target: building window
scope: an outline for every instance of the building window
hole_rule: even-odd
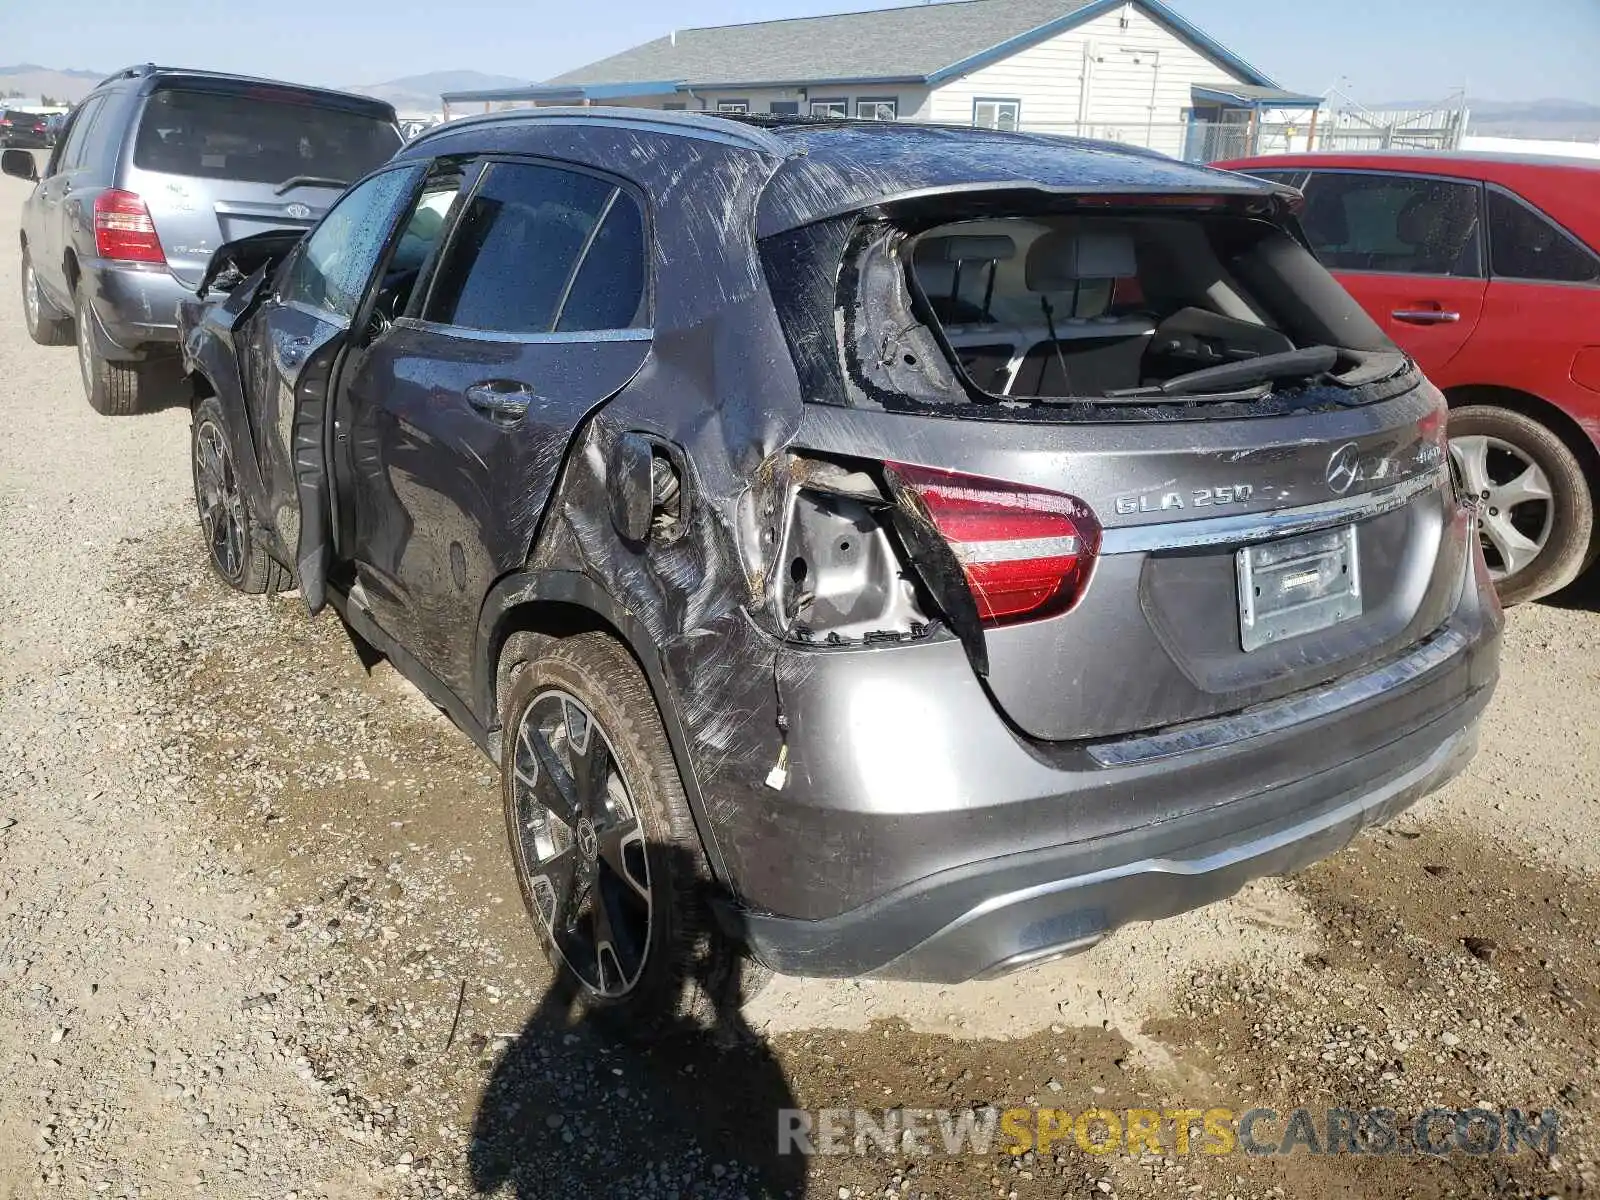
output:
[[[797,116],[801,110],[798,101],[772,101],[769,106],[770,114],[777,115]]]
[[[858,98],[856,102],[856,118],[864,120],[887,121],[897,120],[898,98],[889,98]]]
[[[717,102],[717,111],[723,113],[750,113],[750,103],[746,100],[722,100]]]
[[[1015,99],[1003,99],[979,98],[974,101],[973,118],[973,126],[981,128],[1016,131],[1020,126],[1020,101]]]
[[[685,102],[665,102],[662,107],[664,111],[685,111],[687,106]]]
[[[810,101],[809,108],[809,114],[814,117],[841,118],[848,118],[848,100],[843,98],[837,99],[815,99]]]

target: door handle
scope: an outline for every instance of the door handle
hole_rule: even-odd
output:
[[[1434,309],[1396,309],[1390,314],[1393,319],[1412,324],[1425,325],[1458,323],[1462,317],[1459,312]]]
[[[535,393],[524,385],[508,381],[493,381],[471,385],[466,389],[465,395],[472,408],[500,424],[515,424],[524,417],[531,403],[536,397]]]

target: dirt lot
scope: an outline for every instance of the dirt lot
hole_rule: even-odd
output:
[[[1592,595],[1511,613],[1502,686],[1473,769],[1443,794],[1315,869],[1174,921],[1124,930],[1083,957],[995,983],[950,988],[779,980],[751,1007],[742,1041],[690,1036],[645,1056],[568,1021],[530,934],[506,855],[492,768],[384,664],[366,670],[332,615],[310,621],[292,596],[264,602],[230,595],[205,572],[189,501],[186,410],[102,420],[82,400],[72,350],[35,348],[21,329],[15,252],[0,251],[0,1077],[0,1196],[350,1197],[447,1195],[1171,1197],[1537,1196],[1585,1194],[1595,1186],[1600,837],[1594,794],[1600,758],[1600,622]],[[1560,1148],[1491,1156],[1179,1154],[1085,1154],[1070,1135],[1043,1153],[914,1154],[911,1145],[813,1159],[775,1154],[778,1108],[969,1109],[1018,1107],[1278,1110],[1258,1140],[1277,1143],[1295,1107],[1395,1108],[1401,1126],[1428,1107],[1557,1110]],[[0,246],[12,246],[23,185],[0,180]]]

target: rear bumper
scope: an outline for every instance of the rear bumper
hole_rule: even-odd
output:
[[[767,828],[781,830],[781,863],[746,880],[798,909],[867,893],[850,907],[796,917],[776,906],[727,914],[759,959],[781,973],[954,982],[999,973],[1085,948],[1122,924],[1174,914],[1230,895],[1251,878],[1297,870],[1334,852],[1364,827],[1387,820],[1459,772],[1475,750],[1477,725],[1498,676],[1499,611],[1481,567],[1469,567],[1453,621],[1421,647],[1321,692],[1297,695],[1238,715],[1144,738],[1047,752],[1020,740],[998,720],[980,688],[970,700],[943,669],[891,689],[880,681],[869,705],[846,689],[843,714],[810,706],[805,692],[786,697],[798,786],[763,799]],[[816,763],[853,756],[881,786],[826,800],[805,786],[809,729],[824,737]],[[899,693],[903,704],[919,693],[933,697],[914,721],[873,721]],[[828,737],[853,739],[851,750],[822,753]],[[899,745],[883,744],[890,725],[905,729]]]
[[[90,259],[82,261],[82,280],[89,290],[89,300],[99,327],[94,333],[100,354],[113,361],[139,360],[155,355],[176,354],[179,337],[176,311],[181,300],[196,298],[194,292],[163,268],[143,269],[105,260]]]

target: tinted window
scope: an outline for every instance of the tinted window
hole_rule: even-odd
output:
[[[1479,189],[1476,184],[1415,177],[1315,171],[1304,185],[1306,203],[1301,222],[1319,259],[1331,269],[1462,276],[1481,275]]]
[[[417,176],[416,169],[389,170],[362,183],[342,197],[298,250],[281,292],[283,301],[297,301],[347,319],[352,316],[386,242],[389,233],[409,199]]]
[[[299,176],[348,183],[370,172],[391,157],[402,142],[396,129],[379,118],[319,106],[296,97],[295,93],[264,89],[268,95],[215,93],[166,88],[149,97],[140,120],[134,154],[135,165],[146,170],[195,177],[278,184]]]
[[[416,204],[409,215],[387,265],[379,291],[377,308],[380,316],[391,319],[404,313],[420,276],[438,247],[452,209],[459,195],[461,176],[453,171],[429,179],[422,189]]]
[[[60,146],[52,162],[51,173],[74,169],[82,163],[84,143],[104,104],[104,97],[92,97],[71,116],[72,123],[66,139]]]
[[[1488,199],[1492,272],[1496,275],[1518,279],[1566,282],[1591,282],[1600,280],[1600,260],[1540,214],[1509,196],[1490,188]]]
[[[632,327],[642,323],[646,280],[645,245],[642,216],[632,197],[619,190],[610,210],[584,258],[559,317],[558,331],[606,330]]]
[[[477,329],[516,333],[548,332],[554,328],[576,266],[617,189],[596,177],[549,167],[504,163],[491,166],[460,220],[425,315],[430,320]],[[601,290],[589,285],[586,296]],[[592,301],[598,308],[608,301]]]

